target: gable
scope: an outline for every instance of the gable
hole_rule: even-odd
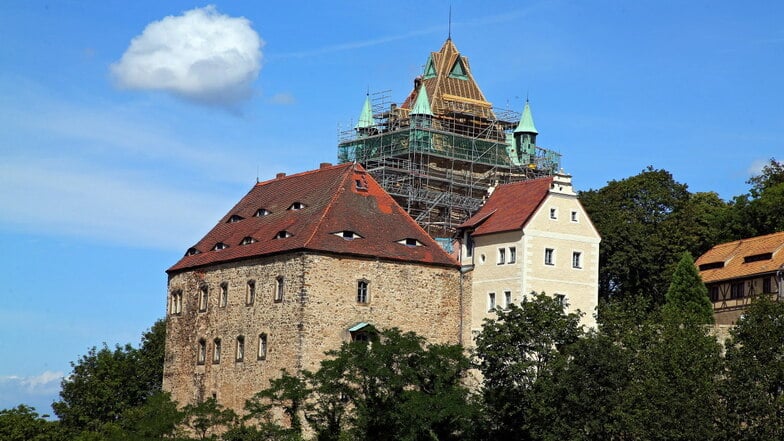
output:
[[[464,64],[463,65],[462,57],[458,55],[449,73],[449,77],[464,80],[468,80],[467,73],[466,75],[467,70]]]

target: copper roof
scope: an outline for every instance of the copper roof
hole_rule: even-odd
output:
[[[477,213],[457,228],[474,228],[472,235],[477,236],[481,235],[522,229],[546,197],[553,181],[552,176],[498,186]]]
[[[432,111],[435,115],[444,115],[456,108],[462,109],[467,113],[476,115],[488,119],[494,119],[492,104],[488,102],[473,77],[467,57],[461,55],[451,39],[447,39],[441,49],[437,52],[432,52],[428,61],[428,65],[432,59],[435,69],[435,75],[430,77],[426,74],[421,80],[430,99],[430,104]],[[411,110],[415,104],[419,89],[416,85],[400,107]],[[450,75],[453,68],[459,59],[464,67],[465,79],[457,78]]]
[[[380,186],[360,165],[349,163],[335,166],[325,166],[320,169],[258,183],[178,262],[166,272],[174,272],[219,263],[300,250],[307,250],[372,257],[401,261],[450,266],[458,265]],[[343,232],[353,232],[358,238],[343,237]],[[400,244],[407,239],[420,245],[414,246]],[[224,249],[215,249],[218,243],[227,245]],[[261,210],[266,210],[265,215],[256,215]]]
[[[699,257],[695,263],[699,267],[707,268],[700,271],[702,279],[706,283],[753,276],[772,272],[784,266],[784,232],[770,234],[721,244],[714,247]]]

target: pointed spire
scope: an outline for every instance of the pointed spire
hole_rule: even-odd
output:
[[[433,116],[430,105],[426,89],[424,85],[421,85],[419,89],[415,103],[411,111],[410,110],[410,115],[422,115]]]
[[[534,124],[529,103],[527,98],[522,115],[520,121],[518,125],[514,131],[514,133],[528,133],[539,134]]]
[[[375,123],[372,112],[371,102],[368,94],[365,101],[358,121],[354,128],[358,130],[361,129],[366,129],[374,126]]]

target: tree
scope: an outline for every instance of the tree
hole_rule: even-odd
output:
[[[663,308],[664,313],[671,316],[684,316],[686,320],[701,324],[714,324],[713,306],[708,296],[708,292],[695,265],[690,253],[684,252],[673,274],[671,283],[666,295],[666,303]]]
[[[74,371],[61,382],[60,401],[53,403],[53,408],[64,427],[75,432],[84,431],[99,431],[103,424],[117,422],[125,410],[143,404],[149,396],[160,390],[162,378],[163,360],[163,342],[165,338],[165,322],[160,320],[143,336],[141,348],[137,350],[128,344],[111,349],[105,343],[101,349],[93,347],[76,362],[70,363]]]
[[[784,230],[784,212],[781,208],[784,204],[784,164],[772,159],[763,167],[760,174],[751,178],[746,182],[752,186],[747,194],[734,197],[732,205],[732,221],[731,226],[734,239],[764,235]]]
[[[227,428],[233,425],[237,419],[237,415],[230,409],[226,409],[218,403],[214,397],[196,404],[191,404],[184,407],[184,423],[196,433],[201,440],[208,439],[207,435],[210,434],[210,439],[216,439],[216,432],[222,428]]]
[[[530,298],[524,298],[520,306],[512,304],[507,310],[496,309],[496,320],[486,320],[476,340],[476,353],[479,368],[484,378],[482,389],[483,402],[487,410],[493,417],[487,420],[490,438],[513,439],[525,439],[537,431],[532,426],[532,413],[548,415],[548,402],[539,399],[538,386],[549,380],[556,367],[564,361],[565,349],[582,335],[578,314],[564,312],[564,307],[559,301],[544,294],[531,293]]]
[[[4,441],[65,441],[67,438],[59,430],[57,422],[51,422],[46,420],[37,413],[34,408],[24,405],[19,405],[12,409],[8,409],[0,410],[0,438]]]
[[[758,297],[752,303],[730,332],[731,337],[726,344],[726,358],[727,370],[723,387],[723,394],[727,409],[726,418],[723,423],[728,429],[727,439],[743,440],[784,439],[784,356],[784,303],[775,301],[765,297]]]
[[[688,229],[689,223],[686,215],[679,215],[689,203],[690,195],[686,185],[677,183],[669,172],[649,167],[638,175],[618,181],[611,181],[604,188],[580,193],[580,199],[602,237],[602,245],[600,249],[600,297],[605,298],[644,294],[652,297],[655,305],[663,303],[664,296],[675,261],[674,257],[686,250],[681,238]]]
[[[377,339],[370,343],[360,342],[344,343],[339,350],[329,351],[316,372],[304,372],[296,378],[287,374],[256,396],[281,405],[295,425],[295,409],[301,409],[320,440],[359,439],[394,440],[439,439],[443,440],[462,439],[477,408],[470,404],[468,391],[461,381],[470,364],[459,345],[426,345],[424,339],[411,332],[403,333],[396,329],[380,331]],[[265,410],[262,406],[250,401],[249,407]]]
[[[185,416],[177,407],[177,403],[171,400],[170,394],[166,392],[156,392],[147,399],[143,405],[126,409],[116,425],[116,429],[110,439],[120,441],[150,441],[174,438],[177,431]]]

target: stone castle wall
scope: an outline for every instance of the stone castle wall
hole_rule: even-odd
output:
[[[404,331],[414,331],[432,343],[460,343],[471,337],[469,324],[471,285],[470,275],[461,275],[459,269],[363,258],[301,252],[215,265],[201,271],[188,271],[171,275],[169,281],[169,295],[182,292],[182,306],[180,314],[172,314],[171,299],[167,319],[166,355],[163,386],[181,406],[215,396],[219,403],[241,413],[245,400],[269,385],[269,380],[280,376],[281,368],[293,373],[301,369],[316,370],[326,351],[352,339],[348,329],[361,321],[381,329],[397,327]],[[368,283],[368,303],[357,303],[357,284],[360,279]],[[249,279],[255,282],[255,299],[251,305],[246,302]],[[258,358],[259,339],[263,333],[267,340],[266,357]],[[199,311],[199,298],[205,285],[208,293],[206,311]],[[279,276],[284,280],[283,300],[276,301],[275,295]],[[237,336],[244,337],[244,353],[241,361],[237,360]],[[199,339],[204,339],[206,356],[203,364],[199,363]],[[220,361],[213,362],[215,338],[220,338]],[[227,303],[221,306],[221,284],[227,287]]]

